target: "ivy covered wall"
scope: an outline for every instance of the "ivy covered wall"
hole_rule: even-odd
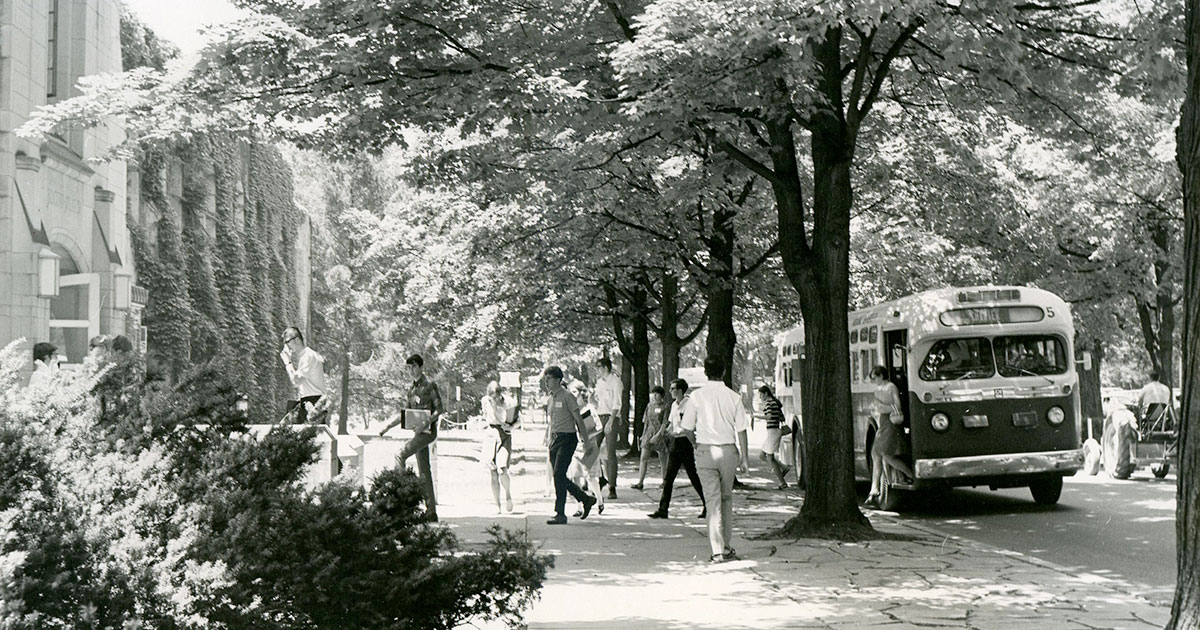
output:
[[[259,421],[276,420],[293,391],[278,358],[282,330],[305,321],[296,275],[297,234],[304,217],[294,202],[291,172],[278,150],[261,140],[225,134],[207,134],[181,144],[146,146],[134,165],[141,202],[128,212],[139,283],[150,293],[142,318],[147,330],[147,361],[176,376],[193,366],[211,360],[239,383],[250,399],[252,416]],[[123,18],[122,39],[126,68],[161,64],[173,54],[128,12]],[[300,243],[300,256],[307,255],[307,244]]]

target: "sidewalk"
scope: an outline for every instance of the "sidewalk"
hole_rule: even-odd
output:
[[[1037,559],[951,537],[877,512],[867,512],[877,530],[906,536],[911,539],[853,544],[813,539],[774,541],[754,539],[798,512],[802,497],[798,491],[775,491],[762,470],[753,470],[746,480],[756,489],[735,492],[735,547],[743,560],[710,566],[705,523],[697,518],[701,507],[684,474],[677,483],[669,521],[647,519],[659,495],[658,467],[652,464],[645,493],[629,489],[636,476],[636,460],[621,460],[617,500],[610,500],[604,513],[556,527],[544,523],[552,513],[553,498],[547,497],[540,432],[528,428],[515,436],[515,448],[524,459],[511,481],[517,510],[512,514],[495,515],[486,471],[477,459],[483,432],[447,431],[439,440],[439,512],[442,522],[466,542],[483,541],[485,528],[493,523],[525,532],[544,552],[557,556],[538,602],[526,616],[529,629],[705,629],[730,628],[847,629],[964,628],[975,630],[1035,630],[1148,629],[1164,627],[1169,615],[1169,602],[1152,602],[1138,595],[1133,585],[1091,574],[1079,575]]]

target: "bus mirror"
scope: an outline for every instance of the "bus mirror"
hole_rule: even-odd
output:
[[[1086,351],[1081,353],[1081,361],[1084,371],[1090,371],[1093,369],[1092,364],[1092,356],[1090,352]]]

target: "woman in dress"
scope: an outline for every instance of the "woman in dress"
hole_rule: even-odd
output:
[[[491,487],[497,513],[501,513],[501,488],[503,488],[505,500],[504,506],[507,512],[513,512],[514,507],[511,492],[509,470],[512,452],[512,431],[519,420],[517,409],[508,404],[497,381],[491,381],[487,387],[487,393],[482,402],[484,416],[489,426],[494,432],[485,443],[483,457],[485,464],[490,471]]]
[[[660,473],[666,473],[668,449],[666,445],[668,441],[660,430],[669,408],[665,402],[666,392],[662,386],[656,386],[652,388],[650,402],[644,413],[643,422],[643,430],[640,445],[638,481],[630,487],[639,490],[644,489],[644,483],[651,451],[657,452],[661,464]]]
[[[871,454],[872,458],[872,475],[870,491],[865,504],[871,507],[879,507],[883,468],[885,464],[898,471],[903,475],[901,482],[910,483],[914,476],[913,470],[904,458],[908,454],[907,440],[901,429],[904,420],[898,387],[887,378],[887,369],[882,366],[875,366],[870,373],[870,381],[875,385],[872,418],[877,431]]]

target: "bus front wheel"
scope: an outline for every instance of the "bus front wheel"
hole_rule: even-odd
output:
[[[1029,487],[1035,503],[1042,505],[1055,505],[1059,500],[1062,492],[1063,484],[1063,477],[1056,475],[1054,476],[1038,480],[1030,483]]]

